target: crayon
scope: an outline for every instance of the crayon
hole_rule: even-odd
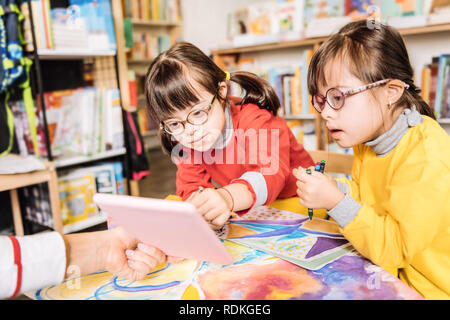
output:
[[[325,165],[325,160],[321,160],[320,165],[320,172],[323,173],[324,173]]]
[[[312,220],[313,214],[313,209],[309,208],[308,209],[308,215],[310,220]],[[311,174],[311,170],[308,168],[307,170],[306,168],[306,173],[309,174]]]

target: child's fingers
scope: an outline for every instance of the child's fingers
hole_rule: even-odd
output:
[[[207,202],[202,205],[203,206],[197,207],[198,212],[203,216],[207,215],[210,211],[214,210],[215,207],[213,203],[209,202]]]
[[[127,250],[126,253],[130,267],[140,272],[144,272],[144,271],[148,272],[154,268],[158,265],[158,260],[153,257],[145,253],[139,249],[135,249],[137,250]],[[139,268],[136,268],[130,264],[136,263]],[[146,266],[146,270],[142,265]]]
[[[172,263],[177,263],[182,261],[186,259],[185,258],[172,256],[168,256],[167,261],[167,262]]]
[[[217,218],[212,221],[212,224],[221,228],[226,222],[229,219],[231,212],[225,212],[217,217]]]
[[[196,206],[197,208],[203,205],[208,199],[208,197],[205,191],[201,192],[202,193],[195,192],[188,198],[187,202],[189,202]]]
[[[157,264],[163,263],[166,259],[167,258],[165,254],[160,250],[157,248],[153,246],[142,243],[138,243],[137,248],[146,254],[150,255],[152,257],[156,260]]]
[[[224,211],[223,209],[219,208],[214,208],[205,214],[203,216],[206,221],[212,221],[221,215]]]
[[[156,263],[154,266],[150,266],[142,261],[128,260],[128,264],[129,268],[130,268],[139,274],[139,276],[137,276],[137,279],[141,279],[147,274],[151,272],[156,266]]]
[[[296,178],[297,176],[298,181],[300,181],[306,183],[309,181],[311,181],[312,176],[314,176],[314,171],[311,172],[311,174],[306,173],[306,170],[298,170],[297,174]]]

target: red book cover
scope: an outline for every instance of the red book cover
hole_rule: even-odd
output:
[[[437,85],[437,81],[439,65],[439,57],[434,57],[432,58],[431,69],[431,75],[429,93],[429,105],[433,110],[434,112],[435,108],[436,90]]]

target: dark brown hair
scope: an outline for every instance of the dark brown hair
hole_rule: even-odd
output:
[[[216,93],[219,83],[226,80],[226,73],[222,70],[206,55],[198,47],[186,42],[180,42],[158,56],[151,64],[147,72],[145,82],[145,93],[149,115],[158,124],[179,110],[194,106],[199,102],[199,94],[193,84],[195,82],[212,95]],[[280,107],[280,102],[274,90],[267,81],[250,72],[238,71],[231,73],[230,80],[238,84],[245,92],[244,97],[237,103],[242,105],[250,103],[256,104],[261,108],[269,111],[275,115]],[[163,150],[169,154],[177,143],[163,129],[159,133]],[[224,106],[229,104],[227,97],[217,96]]]
[[[381,24],[370,24],[370,29],[366,20],[348,23],[322,44],[312,57],[308,72],[308,91],[312,95],[317,93],[319,84],[326,85],[324,70],[326,64],[337,57],[341,57],[344,61],[348,62],[349,70],[355,77],[368,84],[382,79],[398,79],[409,85],[409,88],[404,90],[402,97],[392,106],[391,110],[405,106],[411,108],[414,104],[420,113],[435,119],[433,111],[420,95],[420,91],[413,82],[413,71],[404,42],[398,31],[391,27]]]

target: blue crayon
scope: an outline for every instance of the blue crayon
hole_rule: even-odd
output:
[[[325,165],[325,160],[321,160],[320,165],[320,172],[323,173],[324,173]]]
[[[313,214],[313,210],[314,209],[308,208],[308,215],[310,220],[312,220]],[[309,174],[311,174],[311,169],[307,168],[309,169],[306,169],[306,173]]]
[[[315,166],[315,171],[320,171],[321,167],[320,163],[317,163]]]

